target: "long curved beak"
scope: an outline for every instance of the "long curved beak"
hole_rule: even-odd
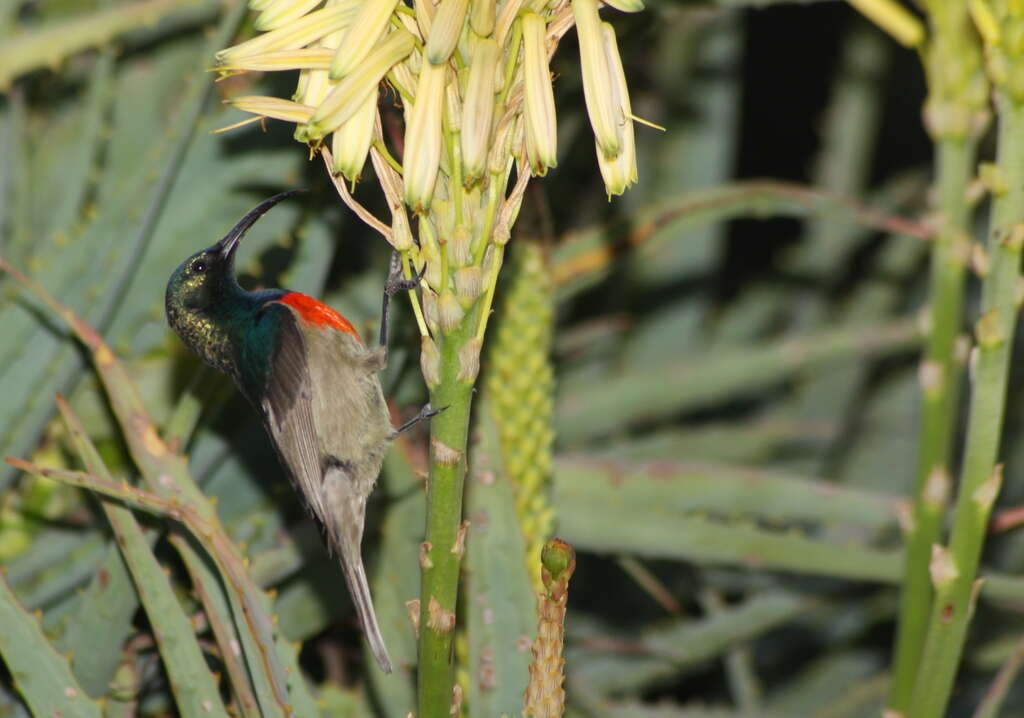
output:
[[[215,245],[218,249],[221,256],[229,257],[233,255],[241,239],[252,225],[264,214],[281,201],[295,195],[307,191],[303,189],[297,189],[284,192],[265,200],[249,212]]]

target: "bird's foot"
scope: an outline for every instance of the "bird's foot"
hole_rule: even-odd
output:
[[[446,406],[438,409],[433,409],[432,405],[429,402],[423,406],[417,416],[411,419],[392,431],[389,437],[392,440],[417,424],[434,416],[435,416],[450,407]]]
[[[407,279],[403,276],[400,254],[397,251],[392,253],[390,262],[389,273],[385,286],[385,293],[389,296],[393,296],[399,292],[412,290],[418,287],[423,276],[426,270],[426,264],[423,268],[415,277]]]

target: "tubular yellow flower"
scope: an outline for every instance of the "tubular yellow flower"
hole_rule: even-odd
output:
[[[521,15],[523,41],[524,101],[528,154],[533,174],[543,176],[549,168],[557,165],[557,129],[554,99],[545,41],[546,24],[540,16],[530,10]]]
[[[326,71],[322,70],[310,70],[303,73],[304,77],[300,77],[300,81],[293,98],[297,102],[314,107],[319,106],[331,90],[331,84]]]
[[[329,67],[334,54],[333,50],[322,48],[301,49],[270,52],[252,56],[242,57],[221,64],[217,69],[223,71],[254,71],[258,72],[283,71],[299,69],[322,70],[326,71]]]
[[[968,0],[968,6],[969,12],[980,35],[988,45],[998,45],[1000,42],[1000,28],[992,9],[985,0]]]
[[[248,7],[254,11],[263,11],[277,0],[249,0]]]
[[[924,26],[916,17],[895,0],[850,0],[850,4],[900,43],[908,47],[918,47],[924,39],[925,33]]]
[[[297,49],[307,46],[333,32],[347,27],[356,15],[358,8],[358,0],[346,0],[338,5],[315,11],[287,25],[263,34],[244,42],[216,53],[217,63],[227,63],[243,57],[248,57],[268,52]]]
[[[420,26],[421,38],[429,37],[436,12],[436,8],[432,0],[414,0],[414,7],[417,23]]]
[[[617,106],[616,115],[622,125],[623,142],[621,151],[615,159],[608,159],[598,146],[597,150],[598,164],[609,196],[622,194],[626,188],[637,181],[638,176],[636,162],[635,141],[631,107],[626,79],[617,45],[614,28],[606,22],[601,25],[603,44],[615,101]]]
[[[347,29],[335,55],[331,68],[331,78],[335,80],[341,79],[353,71],[367,56],[380,39],[387,27],[388,21],[397,6],[397,0],[364,0],[357,15]]]
[[[621,130],[616,113],[616,108],[609,79],[610,74],[603,46],[601,27],[596,0],[572,0],[572,6],[578,34],[582,75],[585,99],[588,113],[598,146],[607,158],[615,158],[620,152],[622,143]]]
[[[643,10],[645,6],[642,0],[603,0],[604,3],[622,12],[633,13]]]
[[[313,108],[306,105],[279,98],[266,96],[241,96],[228,101],[229,104],[241,110],[257,115],[297,123],[307,122],[313,114]]]
[[[467,266],[456,270],[454,277],[456,288],[456,295],[465,308],[469,308],[482,293],[483,287],[482,268],[475,266]]]
[[[426,57],[431,64],[438,65],[446,63],[453,53],[461,35],[467,12],[469,0],[442,0],[433,19],[426,46]]]
[[[333,170],[342,174],[350,181],[354,182],[359,179],[372,142],[378,97],[375,91],[349,120],[333,132],[332,139]]]
[[[304,16],[320,4],[323,0],[276,0],[262,11],[254,22],[254,27],[261,31],[267,31],[282,27]]]
[[[469,186],[476,182],[485,172],[491,133],[495,100],[495,78],[499,55],[499,49],[495,40],[488,38],[477,41],[470,64],[466,92],[463,104],[463,115],[461,135],[461,145],[464,183]]]
[[[399,205],[393,210],[392,221],[393,245],[395,249],[404,252],[411,249],[414,245],[408,218],[403,206]]]
[[[447,333],[453,331],[458,328],[464,315],[464,311],[455,295],[448,291],[443,291],[438,298],[437,304],[438,324],[442,332]]]
[[[471,0],[470,11],[470,26],[475,33],[481,37],[488,37],[493,33],[495,25],[496,4],[495,0]]]
[[[406,204],[415,212],[423,212],[429,208],[439,167],[442,142],[443,97],[447,72],[447,65],[434,65],[426,61],[421,68],[413,106],[407,117],[403,166],[404,195]]]
[[[383,43],[379,44],[357,68],[338,83],[318,107],[309,124],[308,133],[309,139],[314,140],[322,138],[339,127],[357,112],[371,94],[376,92],[378,84],[391,67],[404,59],[412,52],[415,42],[414,36],[404,30],[395,29]]]
[[[293,95],[293,99],[297,102],[314,108],[318,107],[331,90],[331,84],[326,70],[304,70],[300,75],[296,91]],[[297,125],[294,136],[297,141],[306,142],[310,140],[308,124]]]

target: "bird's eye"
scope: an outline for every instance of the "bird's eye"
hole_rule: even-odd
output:
[[[207,264],[202,260],[197,260],[192,266],[193,271],[196,273],[201,273],[205,272],[207,268]]]

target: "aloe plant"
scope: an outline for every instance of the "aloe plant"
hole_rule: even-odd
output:
[[[451,715],[728,716],[1017,715],[1021,622],[1011,609],[1024,595],[1019,554],[1020,389],[1011,337],[1017,311],[1015,8],[1002,2],[926,3],[914,14],[893,0],[744,9],[734,2],[637,4],[258,0],[230,5],[176,0],[7,4],[0,11],[0,188],[0,442],[6,462],[0,477],[0,715]],[[423,276],[398,315],[385,387],[397,421],[427,400],[447,408],[430,429],[395,442],[369,508],[366,547],[372,592],[396,672],[381,674],[364,650],[338,570],[291,492],[250,411],[217,375],[202,371],[171,337],[163,320],[163,286],[174,265],[260,199],[297,185],[311,189],[303,202],[268,215],[249,240],[254,260],[239,268],[245,286],[291,286],[340,308],[364,336],[373,335],[390,251],[398,249],[406,277]],[[553,536],[573,546],[577,564],[566,594],[540,552]]]

